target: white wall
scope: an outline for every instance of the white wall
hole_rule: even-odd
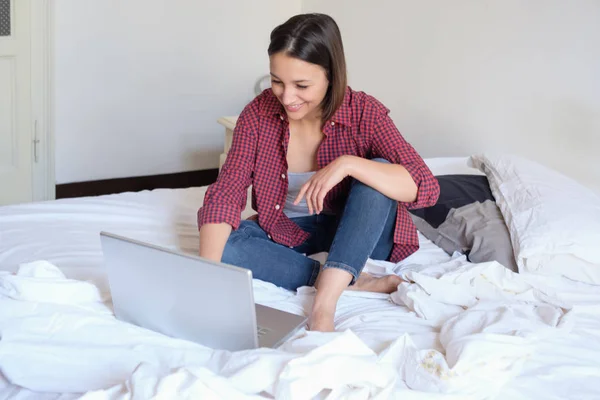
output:
[[[54,127],[56,147],[56,183],[63,183],[121,177],[159,174],[217,167],[219,155],[222,151],[224,129],[215,122],[220,116],[238,114],[245,104],[253,98],[255,81],[268,72],[267,50],[270,30],[291,16],[300,12],[301,0],[208,0],[54,0],[53,5],[53,57]]]
[[[409,0],[303,0],[302,12],[325,12],[335,18],[341,29],[347,57],[350,84],[355,89],[367,91],[385,103],[400,130],[424,157],[469,155],[481,151],[514,152],[545,163],[600,189],[600,19],[600,2],[596,0],[452,0],[413,1]]]

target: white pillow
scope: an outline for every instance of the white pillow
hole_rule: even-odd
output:
[[[550,275],[560,275],[576,280],[600,285],[600,198],[591,190],[571,179],[557,172],[532,161],[515,156],[483,154],[472,156],[468,164],[479,169],[486,174],[493,194],[509,229],[519,271]]]
[[[446,157],[424,158],[424,161],[428,167],[435,176],[459,174],[468,175],[485,175],[479,170],[468,166],[469,156],[464,157]]]

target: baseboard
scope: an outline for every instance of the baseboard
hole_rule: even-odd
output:
[[[63,184],[56,185],[56,199],[66,198],[94,196],[127,192],[133,192],[163,188],[184,188],[208,185],[216,181],[219,169],[209,169],[160,175],[133,177],[119,178],[104,180],[80,182]]]

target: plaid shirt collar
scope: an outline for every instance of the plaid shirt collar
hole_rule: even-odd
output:
[[[351,97],[351,88],[347,87],[342,104],[333,116],[330,121],[326,121],[326,123],[332,122],[346,126],[351,127],[352,113],[352,109],[350,105]],[[269,95],[264,103],[262,103],[259,113],[264,116],[275,115],[280,118],[287,120],[287,115],[282,104],[279,101],[273,93],[271,89],[267,89]]]

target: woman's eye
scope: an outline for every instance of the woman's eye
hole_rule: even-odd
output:
[[[299,85],[298,85],[296,86],[300,89],[305,89],[309,86]]]
[[[272,80],[271,83],[275,85],[281,84],[281,83],[280,81]]]

